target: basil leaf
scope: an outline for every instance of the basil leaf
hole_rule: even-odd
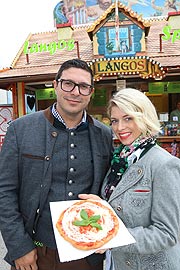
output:
[[[88,215],[86,211],[87,210],[82,209],[80,212],[80,215],[83,220],[87,220],[88,219]]]
[[[93,216],[92,216],[88,219],[93,222],[97,222],[101,217],[100,215],[95,215]]]
[[[93,227],[98,228],[96,229],[102,230],[102,229],[101,225],[96,222],[102,217],[100,215],[96,215],[89,217],[88,216],[88,215],[85,209],[82,209],[80,212],[80,218],[81,216],[82,220],[77,220],[73,221],[73,225],[78,226],[86,226],[91,225]]]
[[[89,221],[87,220],[75,220],[74,222],[73,220],[73,225],[78,226],[88,226],[89,225]]]
[[[102,230],[103,229],[101,225],[97,223],[90,223],[91,226],[96,228],[100,230]]]

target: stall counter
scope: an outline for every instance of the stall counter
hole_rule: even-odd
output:
[[[178,157],[179,159],[180,157],[180,136],[159,136],[157,139],[158,142],[160,146],[169,152],[173,155]]]
[[[173,155],[178,157],[179,159],[180,157],[180,136],[159,136],[157,139],[158,144],[163,148]],[[118,139],[114,139],[114,146],[115,148],[119,146],[120,145],[120,141]]]

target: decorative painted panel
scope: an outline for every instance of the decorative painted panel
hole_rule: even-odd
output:
[[[98,52],[101,57],[111,58],[115,57],[128,56],[135,56],[137,52],[141,52],[142,50],[142,44],[144,44],[143,48],[145,47],[144,32],[142,29],[131,21],[125,16],[120,12],[119,13],[119,24],[118,29],[115,25],[115,14],[112,15],[107,21],[104,25],[104,26],[100,28],[94,36],[93,39],[97,39],[97,43],[94,46],[94,54],[95,56],[97,50],[95,46],[98,46]]]
[[[8,106],[1,106],[0,109],[0,149],[1,151],[1,146],[2,146],[5,135],[7,131],[7,129],[10,123],[13,119],[13,110],[12,106],[10,106],[6,105]]]

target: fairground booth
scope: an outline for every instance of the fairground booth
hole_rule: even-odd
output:
[[[176,103],[180,98],[180,2],[176,1],[173,5],[168,6],[169,1],[139,1],[124,1],[120,2],[102,1],[69,1],[65,0],[57,3],[53,11],[55,30],[46,32],[30,34],[18,52],[11,66],[0,71],[0,88],[6,91],[12,91],[13,102],[11,110],[13,119],[32,112],[43,109],[52,104],[56,99],[52,83],[61,64],[68,59],[78,58],[86,61],[92,69],[94,73],[95,92],[87,110],[93,116],[108,125],[110,121],[107,117],[107,103],[112,94],[126,87],[133,87],[147,95],[155,106],[162,125],[162,132],[158,139],[160,144],[174,155],[179,156],[180,128],[178,121],[170,121],[170,112],[175,109]],[[5,125],[4,130],[0,129],[0,139],[2,144],[6,129],[10,120],[4,116],[7,111],[4,106],[0,105],[0,125]]]

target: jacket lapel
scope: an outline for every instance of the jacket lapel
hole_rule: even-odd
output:
[[[127,170],[122,177],[121,181],[118,184],[110,197],[109,201],[111,201],[115,198],[119,196],[134,185],[143,177],[144,173],[144,169],[143,167],[138,165],[139,164],[132,164],[128,170],[127,168]]]
[[[97,186],[102,177],[101,176],[101,172],[100,167],[101,159],[103,155],[102,150],[102,139],[103,141],[101,129],[94,125],[90,124],[89,127],[90,141],[91,145],[93,162],[94,170],[94,179],[92,188],[91,192],[93,192],[93,190],[97,190]]]

